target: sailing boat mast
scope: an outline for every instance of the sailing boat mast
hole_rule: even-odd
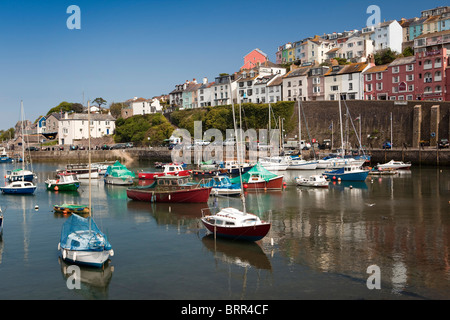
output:
[[[88,174],[89,180],[88,178],[89,184],[89,232],[91,232],[91,210],[92,212],[91,205],[92,200],[91,195],[91,139],[90,128],[91,124],[90,113],[90,102],[88,99],[87,103],[88,115],[88,164],[89,176]]]
[[[21,122],[22,140],[22,172],[24,172],[25,166],[24,168],[25,158],[25,148],[24,144],[25,144],[24,130],[24,126],[23,121],[24,123],[23,106],[23,102],[21,99]]]
[[[300,103],[301,105],[300,95],[297,102],[298,106],[298,115],[299,135],[299,141],[298,139],[299,147],[299,154],[301,155],[301,124],[301,120]]]
[[[344,146],[343,135],[343,128],[342,119],[341,102],[341,96],[340,92],[338,93],[339,109],[340,125],[341,143],[341,152],[343,157],[345,154]]]
[[[229,76],[230,92],[231,102],[232,106],[232,110],[234,129],[235,131],[237,152],[239,173],[241,189],[240,196],[242,201],[243,207],[243,213],[246,214],[245,198],[242,191],[243,187],[242,174],[239,166],[241,162],[240,157],[238,138],[237,130],[236,125],[236,121],[234,105],[231,87],[231,76]]]

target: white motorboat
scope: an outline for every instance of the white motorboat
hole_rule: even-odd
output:
[[[270,171],[286,171],[290,164],[289,163],[286,159],[285,157],[277,156],[273,157],[264,157],[259,159],[259,163],[266,169]]]
[[[308,178],[300,176],[295,178],[296,182],[298,186],[313,187],[317,187],[326,188],[329,186],[329,182],[326,180],[324,176],[320,175],[312,175]]]
[[[389,162],[382,164],[377,164],[377,167],[383,169],[390,169],[399,170],[410,169],[411,165],[411,163],[410,162],[406,163],[402,161],[400,161],[390,160]]]

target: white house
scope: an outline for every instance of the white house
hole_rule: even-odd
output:
[[[215,82],[208,83],[208,78],[204,77],[201,85],[198,89],[197,95],[198,97],[198,106],[201,107],[205,107],[210,106],[212,105],[211,92],[211,87],[214,83]]]
[[[58,134],[59,144],[64,145],[69,145],[74,143],[74,140],[85,139],[89,138],[89,129],[91,138],[98,138],[107,135],[113,135],[115,128],[115,118],[110,114],[91,114],[90,116],[91,120],[89,125],[88,114],[84,113],[73,113],[69,115],[66,113],[59,121]]]
[[[333,66],[330,71],[325,74],[325,98],[332,100],[337,100],[340,93],[343,100],[364,100],[364,76],[363,72],[375,64],[369,63],[353,63],[342,66]]]
[[[130,99],[125,102],[128,108],[126,109],[131,109],[131,115],[143,115],[152,113],[161,112],[162,111],[162,107],[160,104],[158,99],[147,99],[134,97],[133,99]]]
[[[390,20],[392,21],[382,22],[375,26],[372,40],[375,42],[375,51],[381,50],[389,48],[393,51],[400,53],[402,52],[403,33],[403,29],[401,25],[395,20]]]
[[[278,74],[273,77],[267,84],[267,90],[266,88],[267,97],[266,102],[269,103],[273,103],[284,100],[283,99],[283,80],[282,76]]]

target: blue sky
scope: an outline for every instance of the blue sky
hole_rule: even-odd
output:
[[[275,62],[275,53],[279,45],[318,34],[363,28],[369,16],[366,12],[368,5],[377,5],[381,8],[381,20],[408,18],[421,15],[419,11],[447,4],[443,1],[328,1],[247,0],[205,1],[160,0],[136,1],[54,0],[40,1],[0,0],[0,129],[12,128],[20,118],[20,100],[24,102],[25,118],[32,121],[63,101],[81,102],[98,97],[104,98],[108,103],[125,101],[135,96],[149,98],[172,91],[175,85],[194,78],[199,80],[206,76],[211,81],[221,72],[236,72],[243,63],[243,56],[255,48],[259,48],[266,53],[271,61]],[[70,5],[77,5],[81,11],[81,30],[69,30],[65,24],[70,15],[66,11]]]

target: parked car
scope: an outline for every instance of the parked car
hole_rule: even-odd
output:
[[[383,149],[391,149],[392,145],[390,141],[385,141],[382,146]]]
[[[135,145],[131,142],[127,142],[129,143],[126,143],[126,147],[129,148],[133,148],[134,146]]]
[[[111,149],[110,146],[109,146],[105,144],[101,146],[101,150],[110,150]]]
[[[86,150],[86,147],[82,145],[79,145],[78,148],[78,150]]]
[[[450,140],[446,139],[442,138],[444,139],[440,139],[438,143],[438,148],[440,149],[445,148],[449,148],[449,141]]]
[[[75,145],[71,145],[69,150],[77,150],[78,148],[79,147]]]
[[[29,146],[31,147],[28,147],[27,146],[26,151],[38,151],[39,149],[38,148],[34,146]]]
[[[116,144],[110,147],[111,151],[113,149],[124,149],[126,148],[126,144],[124,143],[119,143],[117,144]]]

